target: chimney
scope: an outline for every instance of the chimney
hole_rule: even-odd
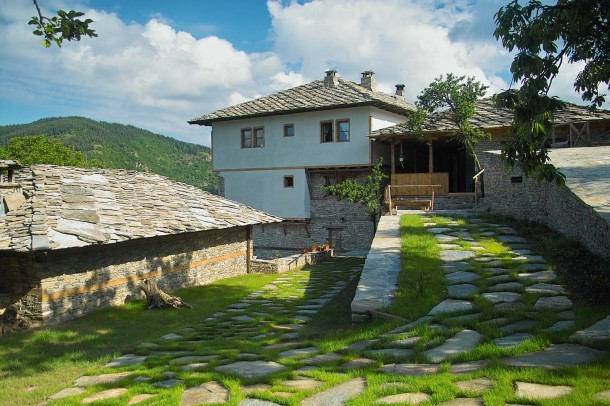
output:
[[[332,88],[337,87],[338,84],[337,71],[332,69],[330,70],[325,71],[326,75],[324,79],[324,86],[327,88]]]
[[[376,91],[376,84],[374,76],[374,72],[370,70],[362,72],[361,85],[363,87],[372,91]]]
[[[400,97],[404,98],[404,93],[405,85],[403,84],[397,84],[395,85],[396,89],[395,95],[397,98]]]

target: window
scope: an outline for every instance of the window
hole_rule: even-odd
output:
[[[264,130],[263,126],[258,128],[246,128],[241,130],[241,144],[242,148],[259,148],[264,147]]]
[[[284,127],[284,137],[293,137],[294,135],[294,125],[292,124],[285,124]]]
[[[336,121],[337,133],[337,141],[339,142],[343,142],[350,141],[350,123],[348,119],[344,119],[342,120],[338,120]]]
[[[285,189],[286,188],[290,188],[294,187],[294,176],[284,176],[283,181]]]
[[[264,128],[260,127],[261,128],[255,128],[254,130],[255,138],[255,142],[254,147],[255,147],[259,148],[264,147]]]
[[[333,136],[333,122],[331,121],[323,121],[320,126],[321,136],[321,143],[333,142],[334,141]]]
[[[252,130],[250,129],[242,129],[241,132],[241,142],[242,148],[252,148]]]

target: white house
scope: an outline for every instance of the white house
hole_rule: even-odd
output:
[[[373,234],[373,225],[361,205],[342,202],[322,191],[321,186],[332,184],[342,180],[366,175],[379,155],[389,162],[389,146],[372,142],[368,136],[370,132],[403,122],[415,108],[403,98],[404,85],[396,85],[396,95],[387,95],[376,90],[374,73],[370,71],[363,72],[360,84],[339,78],[334,70],[329,70],[323,79],[213,112],[191,120],[191,124],[212,126],[213,168],[221,179],[220,192],[226,197],[284,218],[288,222],[256,228],[255,232],[258,248],[299,248],[329,242],[337,249],[358,249],[368,247]]]

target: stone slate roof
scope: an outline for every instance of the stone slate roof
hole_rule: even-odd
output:
[[[333,87],[326,87],[323,79],[318,80],[296,87],[229,107],[192,119],[189,123],[209,126],[214,122],[303,112],[362,106],[373,106],[402,115],[406,115],[415,110],[415,106],[407,101],[402,97],[392,96],[376,91],[372,91],[356,83],[337,77],[338,84]]]
[[[490,97],[479,101],[475,104],[476,110],[475,114],[469,121],[474,127],[490,129],[495,128],[509,128],[512,124],[513,115],[510,109],[497,109]],[[606,110],[589,111],[586,107],[570,103],[566,103],[564,109],[555,113],[555,124],[564,124],[572,122],[602,120],[610,120],[610,111]],[[445,111],[432,114],[427,117],[424,123],[424,132],[433,133],[451,133],[458,129],[455,125],[449,118],[449,113]],[[368,137],[379,139],[387,138],[392,136],[405,135],[409,133],[405,125],[401,123],[397,125],[374,131]]]
[[[173,181],[159,175],[125,170],[91,169],[45,165],[37,165],[15,171],[17,189],[9,190],[6,184],[0,191],[0,195],[4,194],[6,203],[9,192],[21,199],[22,204],[0,217],[0,250],[23,251],[53,249],[112,243],[135,239],[267,223],[281,222],[282,219],[233,201],[211,194],[193,186]]]

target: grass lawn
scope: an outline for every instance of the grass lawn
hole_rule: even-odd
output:
[[[155,339],[162,335],[199,322],[275,279],[278,275],[265,275],[255,274],[222,280],[210,285],[179,290],[174,293],[192,305],[193,309],[146,310],[144,301],[131,302],[119,307],[105,309],[65,323],[47,328],[21,333],[0,336],[0,405],[37,405],[45,398],[68,386],[85,372],[99,367],[119,355],[133,351],[136,345],[144,341]]]
[[[553,312],[540,312],[532,338],[513,348],[498,347],[490,341],[502,335],[496,326],[476,320],[455,321],[445,315],[439,315],[432,324],[443,324],[443,329],[427,323],[396,335],[384,335],[405,322],[395,319],[377,319],[362,325],[351,325],[351,301],[357,286],[357,277],[321,309],[298,332],[299,345],[316,347],[320,354],[333,353],[337,358],[303,374],[324,382],[319,389],[299,390],[283,386],[282,382],[299,376],[291,371],[300,367],[299,357],[280,360],[291,369],[259,381],[271,385],[255,394],[258,398],[288,406],[297,406],[301,400],[315,392],[357,377],[366,378],[366,391],[348,402],[348,406],[367,406],[384,396],[408,392],[423,392],[432,397],[421,405],[433,405],[459,397],[482,397],[486,405],[503,405],[507,403],[533,403],[514,397],[514,385],[517,381],[571,386],[574,392],[559,399],[535,401],[536,405],[590,405],[593,393],[610,389],[610,358],[590,366],[552,370],[537,368],[512,368],[499,363],[500,358],[536,351],[567,340],[567,333],[546,333],[541,331],[558,320]],[[140,342],[157,340],[161,335],[194,325],[269,283],[281,284],[276,275],[249,275],[217,282],[207,286],[181,290],[176,293],[194,306],[192,310],[146,311],[141,301],[98,312],[59,326],[25,333],[0,336],[0,405],[35,405],[51,394],[71,385],[76,378],[88,372],[99,374],[105,362],[119,355],[133,351]],[[422,217],[407,214],[401,219],[402,253],[402,270],[395,302],[386,312],[405,319],[414,320],[424,315],[446,297],[447,283],[440,267],[439,248],[433,236],[424,229]],[[307,287],[315,298],[313,281],[340,275],[362,265],[359,259],[335,258],[291,274],[288,287],[266,291],[271,323],[259,323],[250,327],[257,334],[272,331],[271,324],[293,324],[292,316],[272,312],[273,303],[284,301],[293,307],[306,301]],[[544,227],[495,218],[484,221],[497,224],[496,228],[508,223],[529,240],[532,253],[543,256],[566,283],[580,263],[604,267],[606,265]],[[379,365],[397,362],[429,363],[425,351],[466,328],[474,329],[484,335],[482,344],[450,361],[440,363],[440,373],[424,377],[400,376],[379,372]],[[220,319],[217,325],[204,326],[210,337],[195,346],[196,354],[221,354],[227,360],[237,360],[242,353],[253,353],[264,360],[276,360],[281,349],[264,349],[263,344],[275,344],[278,339],[271,338],[258,342],[231,333],[243,328]],[[260,382],[217,373],[213,359],[208,368],[191,375],[171,366],[188,387],[215,379],[231,392],[229,405],[238,405],[245,395],[242,386]],[[477,224],[466,219],[452,219],[434,216],[431,221],[439,227],[449,226],[466,230],[478,240],[486,253],[511,267],[509,249],[491,235],[483,235]],[[599,303],[591,304],[579,290],[574,297],[577,330],[610,314],[610,305]],[[166,390],[152,389],[150,384],[130,382],[127,386],[131,394],[156,392],[158,396],[146,404],[174,405],[179,403],[184,386]],[[396,347],[396,340],[417,340],[408,359],[395,359],[369,350]],[[493,387],[480,395],[459,390],[455,382],[484,377],[493,380]],[[487,359],[491,362],[486,368],[462,376],[448,373],[451,363]],[[168,370],[168,357],[153,355],[147,361],[146,374],[155,380]],[[473,300],[478,311],[486,318],[494,316],[492,305],[476,295]],[[341,370],[339,365],[357,358],[368,358],[373,362],[353,370]],[[163,343],[163,349],[180,350],[186,343]],[[505,315],[510,321],[521,320],[527,310]],[[538,296],[524,293],[522,299],[528,305],[533,304]],[[350,344],[371,342],[369,349],[349,348]],[[481,263],[475,262],[475,271],[484,277],[487,271]],[[56,402],[62,405],[77,405],[78,399]],[[477,282],[482,291],[488,287],[485,277]],[[464,238],[453,242],[465,248],[470,246]],[[600,343],[597,348],[610,350],[610,343]],[[104,405],[120,405],[119,400],[107,400]],[[301,291],[302,298],[294,299],[294,294]],[[516,267],[509,277],[516,279]]]

